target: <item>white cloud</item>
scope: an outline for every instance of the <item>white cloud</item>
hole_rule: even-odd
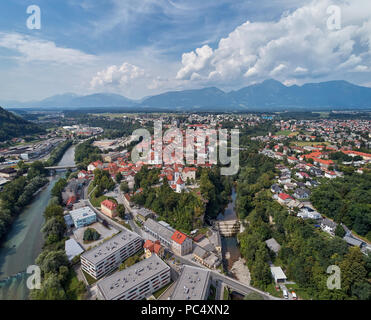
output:
[[[40,62],[45,62],[57,64],[66,64],[70,65],[75,64],[93,63],[96,59],[96,56],[87,54],[79,50],[67,48],[58,47],[54,42],[40,39],[33,37],[16,33],[8,33],[0,32],[0,47],[16,51],[16,55],[12,57],[26,63],[35,61]]]
[[[270,74],[270,75],[274,76],[278,74],[287,68],[288,67],[284,64],[280,64],[272,70]]]
[[[359,65],[355,67],[354,71],[357,72],[366,72],[370,71],[369,67],[368,67],[364,65]]]
[[[148,76],[143,69],[135,65],[125,62],[120,66],[112,65],[103,70],[98,72],[92,79],[90,83],[93,89],[98,89],[108,87],[124,88],[133,85],[134,80],[147,78]]]
[[[314,0],[309,4],[283,16],[276,22],[246,22],[239,26],[226,37],[220,40],[217,47],[214,51],[207,45],[182,55],[182,67],[178,72],[176,78],[185,80],[194,79],[199,83],[209,84],[213,82],[222,86],[227,83],[231,85],[240,85],[262,80],[273,76],[279,80],[294,83],[296,78],[304,81],[329,77],[346,79],[351,72],[357,71],[369,72],[371,68],[371,2],[367,0],[339,1],[335,3],[330,0]],[[327,25],[328,16],[327,9],[332,4],[339,5],[342,11],[342,26],[340,30],[328,30]]]
[[[305,68],[298,66],[295,70],[294,72],[297,73],[305,73],[309,71],[307,70],[309,69]]]
[[[209,61],[213,54],[213,50],[207,45],[204,46],[195,50],[195,52],[185,53],[182,56],[182,63],[184,67],[178,71],[176,79],[187,79],[191,78],[195,79],[200,77],[197,71],[202,71],[208,65]]]

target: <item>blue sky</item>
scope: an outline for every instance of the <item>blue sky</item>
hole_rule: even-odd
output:
[[[41,99],[56,94],[71,92],[86,94],[97,92],[116,92],[131,98],[138,98],[170,90],[216,86],[225,90],[232,90],[269,78],[275,78],[287,84],[301,84],[305,82],[343,79],[371,87],[370,73],[371,19],[370,1],[364,0],[345,1],[317,0],[310,1],[296,0],[264,0],[256,1],[224,0],[96,0],[13,0],[0,2],[0,101]],[[27,15],[26,10],[29,5],[38,5],[41,10],[41,30],[29,30],[26,25]],[[341,10],[342,25],[340,30],[328,30],[326,22],[329,17],[326,9],[335,3]]]

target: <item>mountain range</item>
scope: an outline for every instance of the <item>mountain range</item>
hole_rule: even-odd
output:
[[[270,79],[262,82],[245,87],[235,91],[225,92],[215,87],[209,87],[201,89],[174,91],[167,92],[135,101],[118,94],[100,93],[82,96],[70,93],[53,96],[43,100],[22,103],[14,101],[0,101],[0,105],[7,107],[62,108],[117,108],[141,110],[157,109],[167,111],[244,111],[248,110],[257,111],[305,110],[309,108],[313,110],[321,110],[330,109],[334,110],[351,109],[371,109],[371,88],[359,86],[342,80],[305,84],[301,86],[295,85],[287,86],[278,81]]]

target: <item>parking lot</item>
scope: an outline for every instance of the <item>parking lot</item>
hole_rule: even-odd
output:
[[[118,233],[118,230],[110,226],[110,229],[108,229],[99,222],[96,222],[86,227],[81,228],[74,230],[74,239],[86,250],[87,248],[95,246],[100,243],[105,239],[114,235]],[[94,228],[101,236],[99,240],[87,243],[84,243],[83,238],[84,233],[87,228]]]

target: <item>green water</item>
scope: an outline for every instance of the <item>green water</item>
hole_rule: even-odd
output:
[[[41,251],[43,241],[41,231],[41,227],[43,223],[43,213],[51,197],[50,193],[52,188],[56,182],[63,173],[60,173],[52,178],[52,181],[37,195],[32,203],[21,212],[12,225],[10,230],[0,248],[0,282],[0,300],[23,300],[28,299],[29,290],[27,288],[26,283],[28,275],[25,272],[29,265],[33,265],[36,258]],[[61,165],[69,165],[74,163],[74,147],[70,147],[65,154],[59,163]]]

